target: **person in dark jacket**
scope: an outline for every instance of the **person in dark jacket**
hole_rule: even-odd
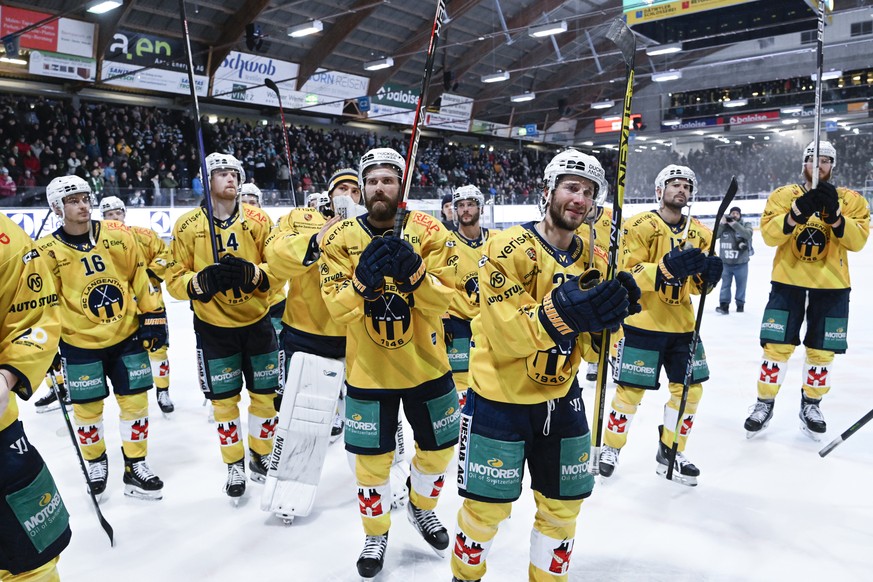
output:
[[[748,268],[752,246],[752,235],[753,231],[750,225],[742,219],[741,209],[735,206],[731,208],[729,214],[723,217],[718,227],[717,237],[719,244],[718,253],[722,260],[724,267],[721,282],[719,305],[715,310],[721,314],[728,315],[731,299],[731,287],[733,279],[736,289],[735,294],[736,312],[743,312],[744,308]]]

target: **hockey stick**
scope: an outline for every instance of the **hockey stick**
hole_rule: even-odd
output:
[[[445,14],[445,0],[438,0],[429,43],[426,55],[421,87],[416,107],[411,133],[410,143],[407,151],[406,166],[401,185],[401,195],[395,218],[394,235],[402,239],[402,231],[404,220],[407,210],[407,202],[410,190],[413,171],[413,165],[415,161],[420,138],[423,119],[426,109],[427,95],[433,70],[435,53],[443,18]]]
[[[265,78],[264,81],[265,86],[274,91],[277,97],[279,110],[282,124],[282,129],[287,163],[289,170],[289,180],[292,198],[295,207],[297,206],[296,195],[296,191],[294,187],[293,176],[293,167],[291,162],[290,149],[287,134],[287,129],[285,123],[284,110],[281,96],[279,88],[275,82],[270,78]]]
[[[634,77],[634,62],[636,47],[636,37],[622,19],[615,19],[605,36],[620,49],[626,68],[626,82],[619,148],[616,189],[613,206],[607,270],[604,281],[614,280],[617,269],[618,249],[621,229],[623,204],[627,173],[627,162]],[[611,334],[609,329],[604,329],[601,335],[598,359],[595,398],[596,407],[593,422],[594,449],[592,457],[591,472],[595,475],[599,475],[599,461],[602,444],[603,423],[605,404],[606,369],[609,353]]]
[[[54,212],[52,208],[50,208],[43,220],[41,224],[34,237],[33,236],[34,240],[39,239],[40,236],[47,222],[50,217]]]
[[[185,5],[185,0],[179,0],[179,5],[183,31],[185,49],[187,60],[188,81],[194,110],[194,120],[200,158],[202,182],[204,190],[204,197],[210,237],[210,244],[214,263],[219,263],[219,258],[216,243],[216,235],[214,221],[214,214],[210,188],[210,177],[206,162],[206,153],[204,144],[199,105],[194,76],[194,72],[189,30]]]
[[[679,434],[681,429],[682,420],[687,404],[693,370],[694,358],[700,339],[700,330],[708,289],[704,288],[699,301],[694,330],[691,339],[682,392],[672,444],[669,456],[669,464],[666,475],[667,480],[672,480],[673,470],[678,449]],[[738,188],[736,177],[732,178],[726,193],[717,211],[712,236],[707,254],[709,258],[715,254],[716,236],[721,220],[736,195]],[[688,220],[692,220],[689,215]]]
[[[851,436],[873,418],[873,408],[865,414],[865,415],[846,430],[840,435],[819,451],[820,457],[824,457],[830,453],[835,448]]]
[[[823,72],[823,42],[825,11],[825,0],[819,0],[818,5],[818,12],[817,45],[816,49],[817,69],[814,108],[814,139],[813,137],[814,149],[813,162],[811,174],[811,183],[813,189],[817,187],[819,176],[819,148],[821,113],[823,82],[822,78]]]
[[[109,538],[111,547],[114,547],[114,533],[113,529],[103,515],[98,502],[92,490],[91,483],[84,459],[80,450],[71,421],[57,382],[56,373],[54,369],[50,368],[48,372],[52,390],[59,403],[81,468],[88,486],[88,491],[91,498],[101,526]]]

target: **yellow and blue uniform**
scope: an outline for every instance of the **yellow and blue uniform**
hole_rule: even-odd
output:
[[[161,308],[165,309],[161,287],[166,274],[167,267],[171,259],[169,248],[157,233],[151,229],[138,226],[130,226],[131,232],[138,243],[149,279],[159,298]],[[170,369],[167,355],[169,344],[167,343],[148,353],[151,364],[153,377],[156,388],[161,389],[168,389],[170,384]]]

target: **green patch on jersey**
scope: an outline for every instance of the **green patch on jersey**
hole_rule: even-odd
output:
[[[840,351],[844,351],[848,348],[847,341],[847,318],[837,318],[825,317],[824,335],[822,345],[824,350]]]
[[[590,455],[590,433],[579,437],[562,438],[560,448],[560,471],[559,492],[562,497],[578,498],[590,493],[594,485],[594,476],[589,473]]]
[[[466,491],[472,495],[503,501],[511,501],[517,499],[521,493],[524,457],[524,443],[501,441],[473,433],[469,438],[468,457],[462,468],[465,477]]]
[[[210,382],[213,394],[217,396],[241,390],[243,382],[241,367],[242,355],[239,353],[222,358],[210,359],[207,363],[207,367]]]
[[[380,407],[378,402],[360,400],[346,396],[345,442],[349,445],[366,449],[378,449],[380,444],[379,433],[379,419]]]
[[[460,428],[460,408],[456,391],[454,389],[448,393],[436,398],[427,401],[426,403],[436,444],[440,446],[457,440]]]
[[[62,499],[47,467],[44,464],[37,477],[27,486],[13,493],[6,495],[6,501],[37,552],[42,552],[58,539],[65,531],[69,522],[69,515]]]
[[[264,354],[251,356],[251,362],[254,378],[253,385],[253,391],[258,392],[270,391],[278,387],[279,383],[281,369],[279,365],[278,351],[274,351]]]
[[[787,324],[789,314],[787,310],[773,309],[765,309],[761,324],[760,339],[763,341],[767,340],[782,343],[786,342]]]
[[[151,369],[151,365],[145,350],[141,352],[122,356],[122,361],[125,367],[127,373],[129,390],[136,391],[152,388],[153,380]]]
[[[108,390],[105,382],[102,362],[98,361],[84,364],[67,364],[66,371],[67,386],[70,391],[70,397],[73,402],[86,402],[101,399],[108,395]]]

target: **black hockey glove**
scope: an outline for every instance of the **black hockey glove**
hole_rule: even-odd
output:
[[[598,284],[591,289],[580,290],[577,277],[571,277],[545,296],[539,311],[539,319],[550,336],[557,343],[563,340],[566,336],[583,332],[597,332],[607,328],[617,327],[628,314],[628,290],[616,279]]]
[[[256,290],[265,291],[269,289],[269,281],[260,268],[253,263],[239,257],[231,255],[225,255],[220,260],[220,264],[225,267],[225,281],[229,289],[240,289],[243,293],[250,294]]]
[[[693,247],[686,249],[678,247],[673,249],[662,258],[659,264],[659,269],[662,275],[667,279],[684,279],[689,276],[698,274],[702,272],[704,265],[704,257],[699,248]]]
[[[139,321],[140,325],[138,333],[138,337],[144,348],[152,353],[168,343],[168,333],[166,312],[163,308],[158,311],[145,313],[139,315]]]
[[[384,237],[377,237],[372,240],[362,252],[352,280],[354,289],[366,300],[372,301],[378,298],[384,286],[384,276],[392,257],[390,249]]]
[[[420,285],[424,279],[426,272],[422,257],[417,254],[409,242],[401,239],[392,237],[387,240],[387,245],[391,252],[392,260],[388,266],[385,273],[393,278],[398,288],[402,292],[409,293],[415,291]]]
[[[723,263],[720,257],[714,255],[706,257],[703,269],[700,277],[707,286],[711,287],[717,284],[721,279],[723,268]]]
[[[198,300],[204,302],[210,301],[216,293],[229,289],[223,285],[223,276],[224,266],[220,264],[212,264],[200,271],[190,280],[187,290],[189,297],[193,300]]]
[[[793,201],[790,211],[791,218],[798,224],[805,224],[812,215],[821,208],[815,190],[809,190]]]
[[[821,218],[826,224],[833,225],[838,221],[841,215],[839,196],[835,187],[831,184],[827,182],[820,182],[817,187],[810,192],[815,194],[818,206],[821,210]]]
[[[616,274],[616,278],[627,291],[629,304],[628,309],[628,315],[633,315],[641,312],[642,308],[639,302],[641,298],[641,292],[632,275],[626,271],[620,271]]]

